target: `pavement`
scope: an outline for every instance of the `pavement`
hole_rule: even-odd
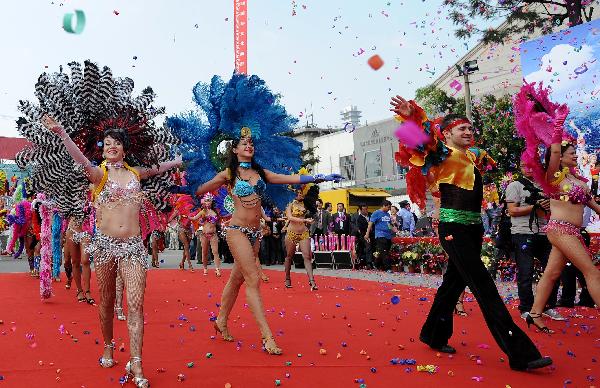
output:
[[[327,276],[351,279],[366,280],[419,287],[434,288],[438,288],[441,283],[442,279],[441,275],[403,273],[396,273],[368,270],[358,270],[319,268],[314,270],[315,275],[320,276]],[[0,256],[0,273],[11,273],[28,272],[29,270],[27,258],[22,255],[20,259],[16,259],[6,256]],[[152,268],[150,270],[174,269],[178,269],[182,254],[182,250],[173,250],[167,249],[159,255],[160,269]],[[501,296],[508,300],[517,298],[517,291],[515,282],[502,282],[496,281]],[[270,266],[262,266],[264,270],[284,271],[284,265],[272,265]],[[305,273],[305,269],[297,269],[292,266],[292,272],[299,273]],[[194,269],[200,269],[202,265],[193,260]],[[222,263],[222,269],[230,269],[232,264]],[[215,267],[211,264],[208,268],[212,270]]]

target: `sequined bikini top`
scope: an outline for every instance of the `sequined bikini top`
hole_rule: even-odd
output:
[[[199,223],[202,224],[208,223],[212,224],[216,224],[218,220],[217,216],[212,216],[204,215],[199,218]]]
[[[568,169],[563,169],[563,171],[556,173],[557,179],[552,182],[552,185],[559,187],[559,191],[551,194],[550,196],[552,199],[570,202],[574,204],[586,204],[593,198],[587,189],[582,186],[571,181],[567,177]]]
[[[566,184],[562,186],[564,191],[560,192],[553,193],[550,197],[555,200],[568,201],[574,204],[587,204],[592,198],[591,194],[580,185],[576,184]]]
[[[263,195],[266,189],[266,185],[264,181],[260,177],[255,185],[251,185],[247,180],[245,180],[238,176],[235,184],[232,190],[233,194],[241,198],[249,196],[255,193],[259,196]]]
[[[108,177],[104,186],[96,198],[96,203],[100,205],[106,205],[111,203],[136,202],[141,199],[141,186],[138,180],[134,177],[129,181],[125,187],[121,187],[117,182]]]
[[[304,217],[306,213],[306,209],[299,206],[298,207],[297,201],[294,200],[292,203],[291,210],[292,216],[295,217]]]

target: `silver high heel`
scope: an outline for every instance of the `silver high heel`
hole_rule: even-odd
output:
[[[141,358],[139,357],[131,357],[131,360],[127,363],[125,368],[127,373],[125,377],[125,384],[131,377],[133,380],[133,382],[137,388],[149,388],[150,384],[148,380],[144,377],[136,377],[133,373],[131,368],[132,364],[137,362],[141,364]]]
[[[115,364],[116,366],[116,362],[114,359],[110,358],[104,358],[103,356],[99,359],[99,363],[101,367],[106,368],[112,368]],[[104,346],[105,350],[106,348],[110,348],[114,350],[115,347],[113,343],[109,343],[111,344],[105,344]]]
[[[117,307],[115,306],[114,308],[116,316],[119,321],[125,321],[126,319],[126,317],[123,312],[123,308],[121,307]]]

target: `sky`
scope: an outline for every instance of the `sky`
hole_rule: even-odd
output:
[[[598,59],[600,59],[600,18],[592,22],[524,43],[521,47],[522,70],[525,78],[528,82],[541,82],[552,88],[552,99],[559,102],[568,103],[572,113],[581,115],[600,108],[598,97],[600,90],[599,66]]]
[[[441,6],[442,0],[304,0],[248,0],[248,72],[262,77],[273,91],[282,95],[282,101],[291,115],[299,118],[301,126],[310,121],[321,127],[343,127],[339,112],[348,105],[356,105],[363,113],[362,123],[386,119],[390,116],[388,99],[395,94],[413,97],[415,89],[431,83],[474,45],[474,41],[458,41],[453,34],[454,28],[447,18],[448,10]],[[54,72],[71,61],[90,59],[102,66],[110,66],[115,76],[129,76],[135,81],[137,94],[146,86],[151,86],[157,95],[157,105],[165,106],[169,116],[193,109],[191,89],[199,81],[208,82],[214,73],[228,80],[234,69],[233,36],[233,1],[199,0],[21,0],[0,2],[0,33],[4,38],[2,44],[3,58],[0,74],[0,136],[17,136],[15,121],[19,114],[16,108],[19,99],[34,99],[34,83],[42,72]],[[82,34],[69,34],[62,27],[63,16],[75,10],[85,11],[86,24]],[[386,63],[375,72],[366,62],[375,53]]]

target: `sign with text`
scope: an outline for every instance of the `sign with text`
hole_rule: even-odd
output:
[[[247,74],[247,0],[234,0],[234,44],[235,66],[236,71],[243,74]]]

